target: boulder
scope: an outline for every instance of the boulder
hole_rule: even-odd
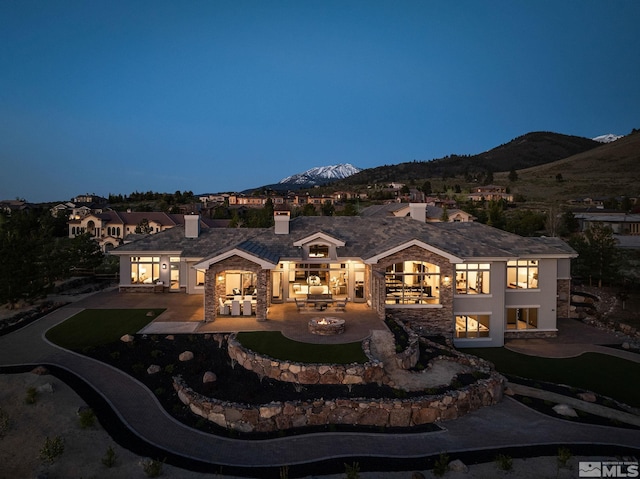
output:
[[[151,375],[159,373],[161,371],[161,367],[158,365],[150,365],[147,369],[147,374]]]
[[[189,351],[185,351],[179,355],[179,361],[184,362],[188,361],[193,360],[194,356],[193,352]]]
[[[148,311],[146,314],[147,317],[154,317],[156,315],[154,311]]]
[[[449,464],[449,470],[455,472],[468,473],[468,468],[461,460],[457,459],[452,461]]]
[[[574,409],[568,405],[566,404],[558,404],[552,408],[557,414],[568,417],[578,417],[578,415]]]
[[[592,403],[596,402],[597,399],[595,394],[591,392],[586,392],[578,394],[578,398],[582,400],[583,401]]]
[[[119,339],[123,342],[127,343],[131,343],[134,341],[135,337],[129,334],[125,334]]]
[[[217,379],[217,377],[215,373],[211,371],[206,371],[203,376],[203,380],[202,380],[204,384],[211,383],[215,382]]]
[[[46,392],[47,393],[53,393],[55,390],[53,383],[44,383],[36,388],[37,392],[42,393]]]
[[[173,341],[175,339],[174,335],[172,335],[170,334],[165,337],[166,340]]]
[[[31,371],[32,374],[41,375],[48,375],[49,373],[48,369],[46,367],[42,366],[38,366]]]

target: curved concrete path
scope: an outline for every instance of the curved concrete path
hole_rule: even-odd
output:
[[[257,469],[272,466],[306,464],[329,459],[357,457],[389,458],[393,459],[435,456],[445,451],[452,455],[457,452],[480,451],[517,446],[569,444],[595,444],[639,450],[640,430],[633,430],[577,424],[544,416],[508,398],[498,405],[481,409],[454,421],[442,423],[444,430],[439,432],[408,434],[325,433],[256,441],[245,441],[209,435],[190,428],[178,422],[165,413],[151,392],[136,380],[107,365],[52,345],[43,337],[46,330],[78,312],[80,308],[71,305],[60,309],[20,330],[0,338],[0,365],[54,365],[65,369],[80,377],[104,397],[124,423],[137,435],[149,443],[167,451],[206,463]]]
[[[587,352],[594,352],[617,357],[634,362],[640,363],[640,354],[603,345],[618,345],[628,339],[624,335],[593,327],[574,319],[560,318],[558,322],[558,334],[556,338],[524,339],[506,340],[505,348],[515,352],[533,356],[552,358],[566,358],[575,357]]]

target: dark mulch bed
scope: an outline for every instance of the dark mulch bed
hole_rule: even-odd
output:
[[[559,415],[552,409],[556,403],[535,398],[526,397],[518,395],[512,396],[520,402],[544,414],[558,418],[583,423],[610,426],[633,429],[640,429],[636,426],[601,417],[577,410],[578,418],[573,418]],[[504,376],[511,382],[556,393],[565,396],[577,399],[580,399],[578,395],[582,393],[591,392],[582,389],[564,385],[532,380],[530,379],[505,374]],[[595,394],[596,400],[594,404],[601,405],[613,409],[629,413],[633,413],[628,406],[620,403],[610,398]]]
[[[133,343],[118,342],[80,352],[118,368],[143,382],[156,396],[165,409],[179,421],[206,432],[250,439],[259,439],[285,435],[325,431],[414,432],[440,430],[434,425],[402,430],[335,425],[276,433],[242,434],[235,431],[229,431],[195,415],[179,401],[172,385],[172,376],[180,375],[193,390],[205,396],[233,402],[253,405],[264,404],[274,401],[313,400],[320,398],[405,398],[425,395],[418,392],[411,393],[375,384],[346,386],[336,385],[298,385],[259,377],[254,373],[232,363],[226,351],[226,341],[219,347],[218,336],[202,335],[174,335],[172,340],[163,335],[137,335]],[[455,386],[462,387],[476,381],[476,377],[470,374],[458,376]],[[203,384],[202,379],[205,371],[213,371],[217,377],[216,383]],[[194,353],[194,360],[182,363],[178,358],[180,353],[187,350]],[[159,373],[150,376],[146,369],[153,364],[159,365],[163,370]],[[448,388],[441,388],[428,393],[443,393]]]

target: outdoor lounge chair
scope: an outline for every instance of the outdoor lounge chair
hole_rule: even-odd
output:
[[[221,315],[228,315],[230,314],[230,310],[228,305],[224,304],[224,302],[222,298],[219,298],[220,312]]]
[[[298,312],[304,311],[306,308],[306,304],[303,300],[299,300],[296,298],[294,298],[294,299]]]
[[[336,300],[334,304],[334,306],[335,310],[346,311],[346,307],[348,300],[349,299],[345,299],[343,300]]]

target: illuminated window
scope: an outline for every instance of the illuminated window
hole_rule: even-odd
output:
[[[537,329],[538,325],[538,308],[507,308],[507,330]]]
[[[507,288],[526,289],[538,289],[538,260],[514,260],[507,262]]]
[[[490,315],[460,315],[456,317],[456,338],[478,338],[489,337],[489,333]]]
[[[385,300],[386,304],[396,304],[400,305],[417,304],[439,304],[440,268],[436,265],[424,262],[414,261],[405,261],[388,266],[385,273],[385,287],[386,295]]]
[[[484,264],[456,264],[456,294],[489,294],[490,274],[490,264],[486,263]]]
[[[160,257],[131,257],[131,284],[152,284],[159,280],[160,274]]]
[[[325,245],[310,245],[309,252],[309,257],[318,258],[325,258],[329,256],[329,246]]]

